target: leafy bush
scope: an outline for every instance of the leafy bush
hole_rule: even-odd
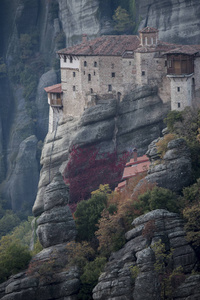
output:
[[[1,238],[0,243],[0,282],[7,280],[9,276],[15,274],[24,269],[27,267],[31,257],[30,251],[26,248],[28,247],[22,245],[19,240],[15,239],[14,239],[10,236],[5,236]]]
[[[109,256],[112,251],[116,251],[120,249],[124,245],[125,241],[125,232],[131,229],[131,225],[133,218],[143,213],[143,207],[137,208],[136,205],[138,202],[139,195],[153,188],[154,184],[148,183],[145,181],[138,186],[137,185],[138,183],[145,174],[143,174],[129,180],[128,185],[122,192],[113,192],[108,198],[107,203],[107,207],[103,210],[101,219],[99,221],[98,229],[95,234],[97,236],[99,243],[99,250],[101,254],[105,256]],[[114,209],[110,210],[111,207],[114,207]],[[133,189],[137,186],[136,190]]]
[[[93,237],[94,239],[94,233],[97,229],[97,225],[99,218],[100,220],[102,210],[103,210],[106,205],[107,198],[109,194],[111,191],[108,185],[100,185],[99,189],[95,191],[91,192],[92,196],[88,201],[84,200],[78,203],[76,211],[74,215],[75,216],[75,220],[78,232],[77,239],[80,240],[85,240],[90,241]]]
[[[4,236],[13,230],[14,228],[15,227],[20,224],[20,220],[19,217],[10,210],[7,210],[4,215],[0,220],[0,239],[3,235]]]
[[[169,142],[175,138],[175,135],[173,134],[167,134],[156,143],[158,153],[159,153],[161,157],[162,159],[167,151],[167,147]]]

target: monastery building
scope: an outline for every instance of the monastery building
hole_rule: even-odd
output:
[[[83,39],[81,44],[57,51],[60,58],[61,76],[61,83],[50,87],[44,88],[48,94],[48,101],[50,106],[49,121],[49,132],[54,131],[58,119],[63,115],[80,116],[86,108],[98,103],[98,100],[116,98],[116,100],[121,101],[125,94],[131,90],[144,85],[158,86],[158,94],[164,103],[171,103],[171,110],[183,110],[186,106],[197,105],[200,100],[200,45],[179,45],[166,43],[159,40],[158,35],[158,29],[147,27],[139,31],[139,36],[135,35],[110,35],[98,37],[88,42],[87,35],[83,35]]]

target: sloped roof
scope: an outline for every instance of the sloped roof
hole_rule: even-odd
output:
[[[144,161],[146,162],[142,162],[136,165],[130,166],[129,167],[125,167],[122,179],[127,179],[137,175],[138,174],[142,173],[148,170],[148,168],[150,164],[150,162],[148,161]]]
[[[141,33],[152,33],[160,31],[159,30],[155,28],[151,27],[146,27],[138,31]]]
[[[62,87],[60,82],[59,84],[57,84],[44,88],[44,90],[48,93],[62,93]]]
[[[200,51],[200,46],[198,45],[179,45],[177,48],[177,44],[175,49],[172,49],[166,52],[165,54],[181,54],[194,55]]]
[[[121,56],[126,52],[124,51],[129,51],[137,49],[140,43],[140,40],[138,36],[134,35],[105,35],[94,39],[93,40],[84,42],[75,46],[63,49],[58,51],[57,53],[60,54],[68,55],[95,56],[99,55],[100,56]]]

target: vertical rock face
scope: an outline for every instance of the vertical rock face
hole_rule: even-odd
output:
[[[41,244],[45,248],[58,244],[65,243],[74,240],[76,235],[76,230],[75,223],[72,217],[69,207],[67,206],[69,198],[68,188],[63,181],[63,178],[59,172],[54,178],[52,182],[47,186],[44,196],[44,212],[37,221],[38,225],[37,233]]]
[[[34,216],[40,215],[44,210],[43,194],[46,187],[58,171],[63,172],[66,166],[70,150],[72,146],[85,147],[89,147],[93,144],[99,149],[100,153],[112,153],[116,150],[119,154],[137,147],[139,153],[144,154],[149,143],[156,137],[160,135],[163,128],[163,121],[169,109],[168,106],[164,105],[157,94],[157,89],[146,86],[132,91],[120,104],[114,99],[103,101],[101,100],[97,105],[86,110],[80,120],[73,118],[61,121],[58,125],[57,131],[47,135],[42,153],[41,162],[43,166],[41,171],[38,191],[36,200],[33,209]]]
[[[38,168],[38,163],[36,158],[37,148],[37,138],[34,136],[30,136],[21,143],[19,147],[19,152],[16,159],[16,163],[13,169],[12,175],[5,185],[6,198],[9,199],[11,203],[14,210],[19,210],[22,206],[30,207],[33,203],[35,198],[39,175]]]
[[[157,0],[143,0],[141,1],[136,1],[137,7],[137,14],[141,21],[140,24],[140,28],[147,26],[154,27],[159,29],[159,37],[163,40],[168,42],[186,44],[199,44],[200,42],[199,34],[200,26],[199,22],[200,14],[200,10],[199,1],[197,0],[186,1],[166,0],[161,1]]]
[[[93,292],[93,299],[97,300],[126,299],[144,300],[161,299],[160,292],[161,287],[158,275],[155,271],[154,265],[155,263],[155,255],[152,247],[157,241],[161,240],[165,245],[166,251],[172,251],[171,263],[174,269],[179,266],[182,266],[183,272],[187,274],[192,271],[197,260],[195,253],[186,240],[182,221],[177,214],[169,212],[165,210],[156,210],[148,213],[137,218],[133,221],[134,228],[126,233],[127,242],[123,248],[112,255],[104,271],[101,275],[98,283]],[[188,293],[192,300],[199,295],[198,287],[200,276],[192,283],[192,278],[190,284],[186,283],[190,292],[185,291],[182,295],[182,299],[187,299]],[[131,274],[131,267],[136,266],[138,270],[138,274],[134,279]],[[151,224],[153,224],[150,235],[145,235],[145,230]],[[177,299],[180,295],[180,288],[173,292],[177,294]]]

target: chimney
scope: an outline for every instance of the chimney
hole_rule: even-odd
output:
[[[87,34],[82,34],[82,43],[86,43],[87,41]]]
[[[133,150],[133,157],[135,163],[137,160],[137,149],[135,147]]]

